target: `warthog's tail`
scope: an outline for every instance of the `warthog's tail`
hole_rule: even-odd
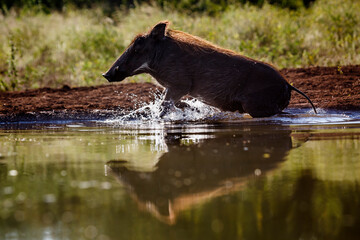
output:
[[[303,92],[296,88],[290,85],[289,85],[291,90],[293,90],[305,97],[309,102],[311,105],[315,113],[316,115],[317,113],[316,109],[314,105],[308,96],[303,93]]]

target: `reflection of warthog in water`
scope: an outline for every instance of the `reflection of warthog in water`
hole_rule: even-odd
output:
[[[127,186],[130,193],[140,206],[150,212],[163,221],[173,224],[179,212],[205,200],[240,190],[253,176],[265,174],[269,171],[277,168],[291,148],[292,143],[289,131],[272,132],[243,132],[237,136],[227,135],[220,135],[215,138],[207,139],[197,144],[187,145],[181,145],[177,137],[167,141],[168,151],[161,156],[153,172],[144,172],[132,171],[126,168],[124,162],[114,161],[108,162],[107,167],[118,179],[122,183]]]
[[[179,101],[184,95],[189,95],[219,109],[229,111],[236,111],[249,113],[253,117],[265,117],[280,113],[288,106],[291,96],[291,91],[294,90],[307,98],[316,112],[315,108],[308,97],[303,93],[290,85],[276,69],[268,64],[242,56],[232,51],[221,48],[199,38],[183,32],[167,29],[168,22],[160,22],[147,34],[137,36],[127,49],[103,76],[110,82],[121,81],[127,77],[143,73],[148,73],[167,89],[160,116],[164,115],[174,106],[185,106]]]

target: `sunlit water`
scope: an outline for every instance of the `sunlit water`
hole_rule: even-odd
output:
[[[359,239],[360,232],[360,112],[340,112],[320,110],[320,114],[315,115],[309,110],[288,109],[288,114],[261,119],[253,119],[246,114],[224,113],[195,101],[191,103],[192,109],[178,110],[159,120],[156,104],[141,107],[135,113],[121,114],[105,121],[21,123],[8,125],[0,123],[0,213],[0,239],[96,239],[100,240],[119,239],[329,239]]]

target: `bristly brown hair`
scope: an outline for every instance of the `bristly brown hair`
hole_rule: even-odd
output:
[[[214,44],[199,37],[180,31],[176,30],[168,29],[166,33],[166,36],[172,39],[182,48],[190,53],[195,54],[198,52],[207,52],[205,53],[214,52],[220,52],[224,54],[231,55],[238,55],[235,52],[227,49],[222,48]]]
[[[137,38],[144,36],[149,35],[155,26],[161,23],[166,24],[166,28],[165,35],[173,40],[178,46],[186,51],[191,54],[195,54],[201,52],[207,53],[216,52],[220,52],[227,55],[238,55],[237,53],[231,50],[225,49],[199,37],[192,35],[188,33],[176,30],[170,29],[168,27],[170,24],[170,22],[166,20],[158,23],[146,34],[140,34],[136,35],[129,45],[129,46],[133,44]]]

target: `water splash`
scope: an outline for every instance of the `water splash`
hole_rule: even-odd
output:
[[[184,122],[203,121],[207,121],[211,120],[216,119],[216,117],[221,111],[216,108],[212,107],[201,102],[195,99],[188,99],[183,101],[189,106],[182,109],[174,107],[174,109],[162,118],[160,118],[161,104],[163,100],[163,97],[157,97],[153,102],[146,104],[142,104],[135,110],[129,113],[120,116],[115,118],[106,120],[106,123],[133,124],[159,123],[170,122]]]

